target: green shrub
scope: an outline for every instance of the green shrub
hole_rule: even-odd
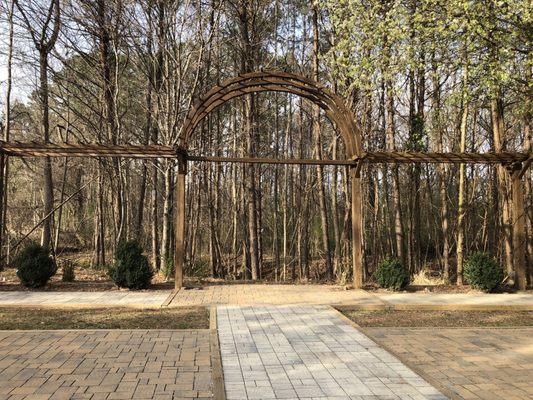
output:
[[[173,277],[175,272],[174,267],[174,261],[173,257],[169,256],[167,259],[166,263],[165,263],[161,266],[161,270],[160,270],[163,276],[166,280],[168,280]]]
[[[379,285],[384,288],[396,290],[400,290],[409,284],[410,280],[410,276],[408,271],[398,259],[392,258],[384,260],[380,263],[375,274],[376,279]]]
[[[464,266],[464,276],[466,280],[473,288],[489,292],[495,290],[503,280],[504,276],[503,270],[501,267],[492,257],[485,253],[480,252],[476,252],[469,257]]]
[[[120,242],[116,251],[114,265],[110,268],[109,273],[110,277],[118,287],[133,289],[144,289],[150,285],[153,274],[153,272],[146,257],[142,254],[143,250],[139,243],[135,241]]]
[[[39,288],[45,286],[48,281],[56,272],[57,268],[55,263],[50,254],[49,250],[35,243],[31,243],[20,252],[13,262],[13,266],[17,269],[17,275],[23,285],[30,288]]]
[[[65,282],[74,282],[75,280],[75,269],[74,264],[70,261],[66,260],[68,261],[64,261],[62,268],[62,281]]]

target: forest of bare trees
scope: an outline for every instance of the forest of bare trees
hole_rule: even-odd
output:
[[[457,152],[517,151],[531,154],[532,24],[529,1],[455,0],[318,0],[0,0],[1,135],[4,141],[177,145],[182,122],[195,101],[214,85],[237,74],[270,69],[300,74],[325,84],[349,103],[363,132],[363,146],[366,150]],[[190,162],[187,178],[185,256],[187,275],[231,279],[305,280],[347,282],[351,274],[351,240],[350,173],[345,166],[277,165]],[[155,269],[171,277],[173,254],[173,198],[176,170],[172,160],[82,159],[18,159],[1,156],[0,173],[5,189],[0,195],[0,258],[8,264],[15,244],[36,225],[40,226],[29,237],[54,250],[57,256],[71,252],[88,253],[91,266],[108,265],[120,240],[140,240]],[[367,164],[363,176],[364,269],[368,279],[380,261],[392,255],[401,259],[413,274],[428,268],[461,285],[464,259],[478,249],[492,255],[513,276],[511,182],[504,166]],[[343,138],[316,105],[291,94],[265,92],[237,98],[210,113],[196,130],[188,149],[194,155],[322,159],[345,159]],[[523,177],[530,283],[533,272],[533,210],[531,168]]]

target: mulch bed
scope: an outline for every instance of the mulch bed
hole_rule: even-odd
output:
[[[207,309],[202,307],[186,308],[148,309],[114,308],[82,309],[52,309],[17,307],[2,307],[0,311],[0,330],[22,330],[83,329],[209,329],[209,313]]]
[[[381,310],[379,311],[342,311],[346,316],[359,325],[363,327],[514,327],[533,326],[533,311],[439,311]]]

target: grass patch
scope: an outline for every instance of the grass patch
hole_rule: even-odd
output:
[[[117,308],[79,309],[53,309],[33,308],[5,307],[0,309],[0,329],[7,330],[62,329],[209,329],[209,311],[203,307],[189,308],[143,309]]]
[[[342,311],[346,316],[359,325],[363,327],[504,327],[514,327],[533,326],[533,311],[435,311],[382,310],[378,311]]]

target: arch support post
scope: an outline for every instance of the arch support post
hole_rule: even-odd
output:
[[[355,290],[363,287],[363,251],[362,204],[362,200],[360,170],[363,162],[360,159],[355,166],[350,167],[351,193],[352,240],[352,251],[353,253],[352,266],[353,286]]]
[[[185,230],[186,194],[187,155],[186,151],[182,149],[178,149],[176,152],[177,156],[178,170],[176,176],[176,180],[174,190],[174,226],[175,242],[174,257],[175,279],[175,289],[176,291],[182,288],[183,284],[183,270],[185,262]]]
[[[513,236],[513,262],[516,275],[516,284],[519,290],[525,290],[527,286],[526,243],[527,241],[525,225],[525,221],[526,215],[524,205],[524,189],[521,180],[522,163],[515,163],[509,169],[509,173],[511,177],[512,185],[512,198]]]

